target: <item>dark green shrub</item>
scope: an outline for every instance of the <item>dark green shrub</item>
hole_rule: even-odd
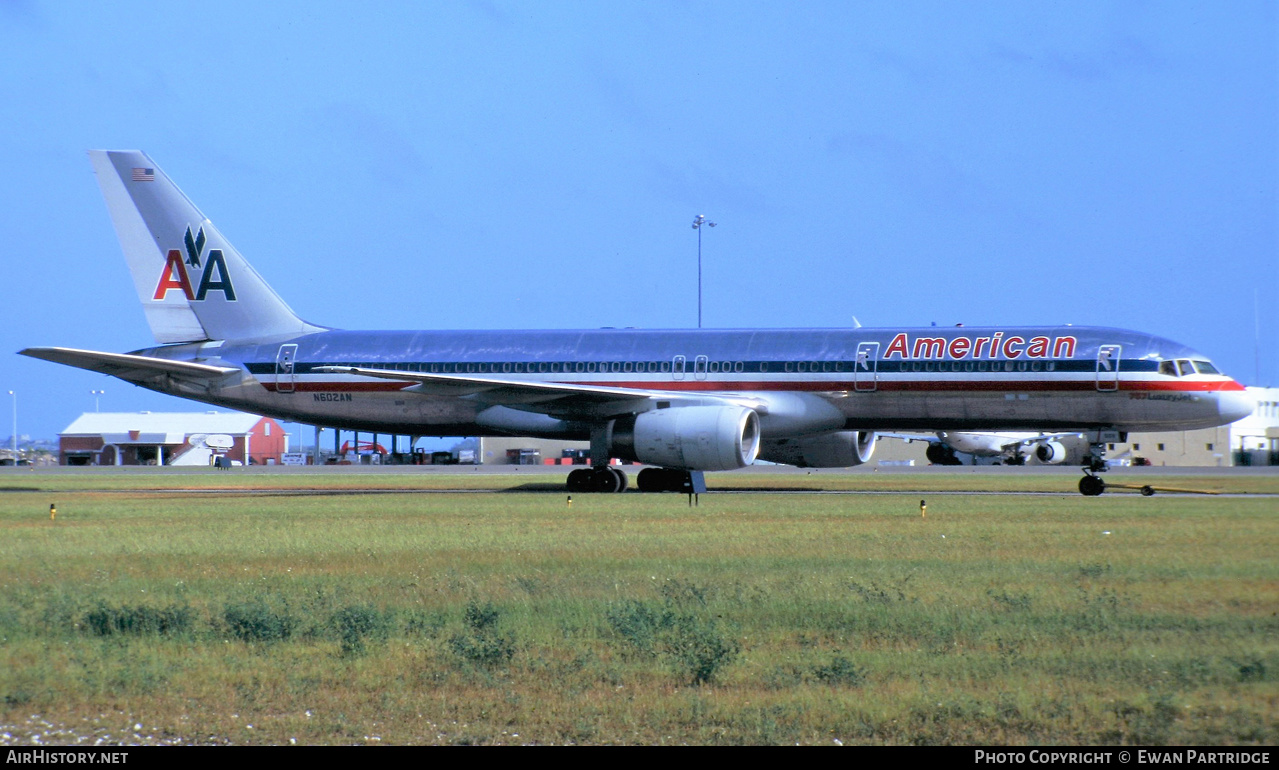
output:
[[[130,606],[112,607],[103,603],[84,615],[84,627],[91,633],[98,636],[108,636],[116,634],[141,635],[182,633],[190,629],[192,613],[189,607],[173,605],[161,608],[146,606]]]
[[[659,633],[672,625],[674,618],[669,608],[656,608],[638,601],[629,600],[617,605],[610,605],[606,612],[606,616],[612,631],[617,635],[631,644],[640,654],[651,657],[656,656]]]
[[[666,658],[683,678],[698,685],[710,682],[722,668],[733,661],[740,649],[736,641],[720,633],[717,618],[691,608],[701,607],[705,594],[694,586],[680,583],[674,592],[663,589],[664,603],[659,605],[630,600],[609,607],[606,616],[611,630],[642,655],[653,657],[660,655]]]
[[[456,655],[473,665],[485,668],[493,668],[509,662],[513,657],[516,649],[513,635],[501,633],[497,627],[500,617],[500,611],[490,603],[479,604],[471,601],[465,611],[464,619],[467,626],[466,632],[449,638],[449,646]]]
[[[866,670],[857,666],[845,657],[836,655],[829,664],[813,666],[812,673],[815,679],[827,684],[834,685],[859,686],[864,683],[866,676]]]
[[[359,655],[365,651],[365,638],[372,636],[385,637],[388,623],[385,615],[376,609],[368,606],[349,606],[340,610],[333,615],[331,623],[336,630],[341,644],[342,654],[347,655]]]
[[[675,616],[671,627],[662,634],[662,650],[674,660],[679,671],[694,684],[700,685],[710,682],[720,669],[732,662],[740,650],[738,643],[720,633],[716,618],[689,614]]]
[[[285,611],[277,611],[260,599],[255,599],[250,601],[225,605],[224,620],[231,633],[242,641],[277,641],[290,638],[296,629],[297,621]]]

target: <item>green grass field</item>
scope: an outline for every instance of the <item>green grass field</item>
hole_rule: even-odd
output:
[[[1279,504],[1274,497],[1079,496],[1062,475],[855,474],[715,476],[711,487],[903,490],[892,494],[840,495],[717,492],[692,508],[678,495],[574,495],[529,492],[413,491],[494,488],[553,489],[553,476],[160,473],[7,474],[0,481],[0,720],[13,741],[61,741],[319,743],[1279,744]],[[1274,494],[1275,476],[1159,478],[1143,474],[1140,482]],[[944,490],[1060,490],[1060,495],[946,495]],[[922,518],[917,490],[934,490]]]

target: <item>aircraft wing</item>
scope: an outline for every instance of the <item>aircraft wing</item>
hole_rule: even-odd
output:
[[[1015,433],[956,431],[940,431],[933,433],[907,433],[878,432],[877,436],[900,439],[908,443],[915,441],[922,441],[932,444],[941,444],[966,453],[991,455],[1037,444],[1044,442],[1079,436],[1079,432],[1042,433]]]
[[[654,400],[681,402],[685,405],[716,403],[731,403],[762,410],[764,405],[756,399],[728,394],[689,394],[668,391],[491,378],[466,375],[426,373],[344,366],[317,366],[310,371],[333,374],[348,374],[415,383],[405,387],[402,392],[454,397],[471,397],[483,403],[561,416],[596,416],[634,411],[635,402]]]
[[[110,375],[133,383],[148,383],[166,379],[205,383],[209,383],[242,371],[237,368],[171,360],[138,355],[113,353],[58,347],[28,348],[18,352],[23,355]]]
[[[942,443],[935,433],[912,433],[886,432],[876,431],[876,435],[881,438],[895,438],[910,443],[916,441],[923,441],[929,443]]]

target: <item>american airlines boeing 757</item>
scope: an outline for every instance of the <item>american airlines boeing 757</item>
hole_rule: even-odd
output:
[[[90,151],[90,157],[157,346],[122,354],[57,347],[27,348],[21,354],[111,375],[156,391],[282,419],[345,429],[420,435],[523,436],[590,441],[591,466],[568,474],[570,491],[623,491],[629,480],[609,459],[633,460],[649,466],[636,479],[642,492],[687,488],[693,473],[739,469],[760,460],[810,467],[848,467],[870,460],[878,431],[1044,431],[1080,433],[1090,443],[1080,491],[1089,496],[1103,493],[1104,448],[1130,431],[1186,430],[1227,424],[1250,413],[1252,405],[1240,384],[1219,372],[1205,356],[1168,339],[1121,329],[1074,326],[1007,328],[848,329],[345,331],[301,320],[218,230],[144,153],[136,151]]]

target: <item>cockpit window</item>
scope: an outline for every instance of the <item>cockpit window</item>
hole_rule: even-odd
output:
[[[1172,377],[1178,376],[1175,361],[1161,361],[1159,365],[1158,371],[1160,375],[1174,376]]]
[[[1186,376],[1194,374],[1194,368],[1189,360],[1177,360],[1180,376]]]
[[[1221,374],[1209,361],[1197,360],[1193,362],[1193,363],[1198,373],[1203,374]]]

